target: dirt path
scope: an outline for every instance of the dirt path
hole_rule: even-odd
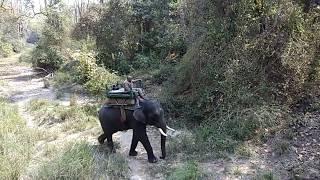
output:
[[[0,96],[6,97],[14,104],[18,107],[21,115],[26,121],[27,125],[31,128],[38,129],[42,128],[34,122],[34,118],[31,114],[27,112],[26,108],[30,100],[40,99],[44,99],[57,102],[62,105],[69,106],[69,99],[59,100],[56,99],[56,95],[53,88],[48,89],[44,88],[43,78],[28,65],[19,63],[18,60],[20,55],[16,55],[8,58],[0,59]],[[126,132],[120,132],[114,135],[114,141],[120,145],[120,149],[117,149],[117,153],[120,153],[127,157],[128,163],[130,170],[130,179],[140,180],[149,179],[163,179],[163,177],[155,175],[150,175],[147,171],[149,167],[157,166],[147,163],[146,153],[140,142],[137,148],[139,155],[136,157],[129,157],[128,154],[131,141],[132,131],[130,130]],[[58,145],[67,139],[84,139],[93,145],[97,145],[96,138],[89,132],[83,132],[72,134],[70,134],[58,131],[59,132],[58,136],[55,140],[48,142],[41,141],[37,143],[35,150],[34,156],[31,161],[29,169],[35,168],[43,150],[48,143]],[[148,134],[156,155],[156,156],[160,156],[160,134],[153,128],[148,128]],[[88,131],[95,131],[94,135],[101,130],[98,123],[96,127]],[[27,179],[29,178],[23,177],[21,179]]]

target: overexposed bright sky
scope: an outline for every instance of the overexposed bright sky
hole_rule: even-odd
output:
[[[37,10],[41,9],[39,8],[41,7],[39,6],[44,7],[44,0],[32,0],[34,3],[36,11]],[[88,0],[62,0],[65,4],[71,6],[76,2],[81,2],[81,1],[85,3],[89,2],[88,1]],[[91,3],[95,2],[99,2],[99,0],[89,0],[90,4]],[[50,0],[46,0],[48,1]]]

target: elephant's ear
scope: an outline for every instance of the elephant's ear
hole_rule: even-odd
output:
[[[138,121],[144,124],[146,124],[146,118],[144,114],[142,109],[136,109],[133,114],[134,118]]]

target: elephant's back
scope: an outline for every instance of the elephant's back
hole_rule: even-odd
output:
[[[104,130],[112,131],[116,131],[120,130],[124,128],[124,125],[122,121],[121,123],[121,115],[120,108],[116,107],[103,106],[100,110],[99,113],[99,120],[101,125]]]
[[[104,106],[100,109],[99,114],[99,120],[102,121],[110,121],[115,120],[120,117],[120,109],[118,108],[106,106]]]

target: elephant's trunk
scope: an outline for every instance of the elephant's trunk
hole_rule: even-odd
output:
[[[165,145],[166,141],[166,136],[165,136],[161,134],[161,150],[162,154],[161,159],[165,159],[166,155],[166,149]],[[162,126],[162,130],[164,131],[165,134],[167,132],[166,127],[165,125],[163,128]]]

